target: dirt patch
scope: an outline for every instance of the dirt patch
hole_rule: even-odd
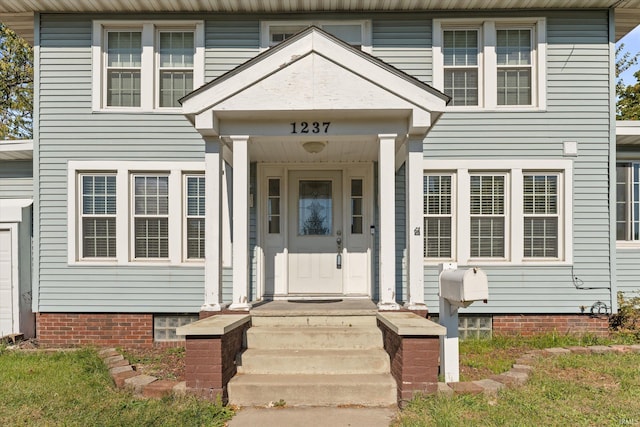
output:
[[[130,363],[134,370],[146,375],[150,375],[160,379],[184,381],[185,377],[185,349],[181,347],[173,348],[160,348],[142,349],[124,348],[119,350]]]

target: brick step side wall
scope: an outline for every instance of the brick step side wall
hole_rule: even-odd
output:
[[[92,345],[104,347],[111,347],[116,346],[150,348],[154,346],[153,335],[153,314],[93,313],[38,313],[36,319],[37,338],[40,345],[44,347],[71,347],[83,345]]]
[[[609,321],[607,316],[573,315],[550,314],[538,315],[493,315],[493,334],[498,335],[511,335],[530,336],[543,333],[556,332],[559,334],[574,334],[578,335],[587,333],[599,336],[606,336],[608,332]]]

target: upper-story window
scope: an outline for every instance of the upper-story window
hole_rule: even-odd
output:
[[[544,109],[546,104],[545,44],[546,32],[544,19],[521,19],[511,20],[495,19],[491,20],[434,20],[433,47],[433,85],[453,98],[448,106],[453,108],[470,109],[518,109],[527,108]]]
[[[355,21],[351,20],[347,21],[262,21],[262,48],[268,48],[276,45],[308,27],[313,25],[318,27],[356,48],[369,52],[371,47],[370,21],[359,20]]]
[[[162,111],[181,108],[178,100],[204,83],[204,24],[200,21],[135,22],[109,21],[94,21],[93,54],[93,110],[111,110]]]

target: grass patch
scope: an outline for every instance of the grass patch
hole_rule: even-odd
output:
[[[460,342],[460,365],[461,381],[479,380],[493,374],[497,374],[508,371],[512,366],[517,358],[527,351],[535,349],[540,349],[556,347],[602,345],[621,344],[630,344],[628,337],[616,336],[606,338],[589,335],[577,336],[549,333],[528,337],[495,336],[490,339],[468,339]]]
[[[573,354],[540,359],[530,380],[525,386],[501,391],[496,399],[479,396],[456,396],[448,398],[433,395],[416,397],[407,405],[394,425],[403,427],[436,426],[464,426],[475,425],[492,426],[515,425],[555,426],[562,425],[582,426],[605,425],[640,425],[640,353],[626,353],[625,354],[583,355]]]
[[[222,426],[233,414],[231,410],[219,404],[199,400],[193,397],[176,398],[171,396],[161,400],[136,398],[129,393],[115,388],[104,364],[95,351],[88,349],[76,351],[53,353],[0,350],[0,425],[48,426],[53,425],[78,426],[96,425],[105,426],[170,426],[193,425]]]

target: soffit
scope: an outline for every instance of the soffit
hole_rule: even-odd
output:
[[[33,140],[20,140],[18,141],[0,141],[0,160],[33,160]]]
[[[33,12],[56,13],[178,12],[253,13],[361,12],[392,12],[474,10],[571,9],[606,9],[614,7],[616,11],[616,36],[617,40],[636,26],[640,21],[640,0],[475,0],[315,0],[120,0],[0,0],[0,20],[16,31],[20,35],[33,42]]]
[[[640,146],[640,121],[616,121],[616,144],[619,146]]]

